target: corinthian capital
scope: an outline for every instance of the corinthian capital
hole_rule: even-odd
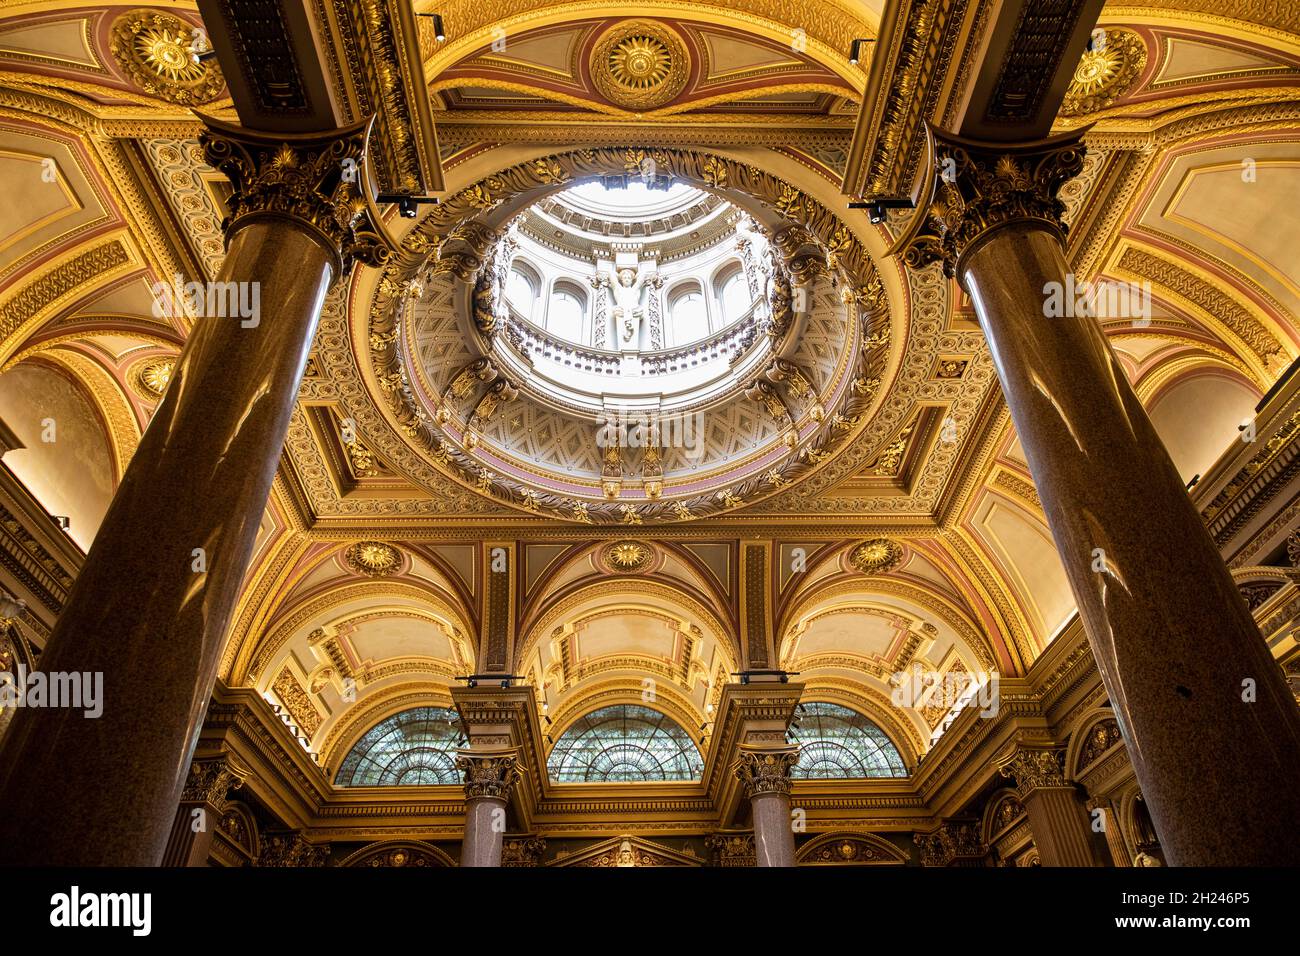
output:
[[[798,746],[776,749],[741,747],[732,768],[749,798],[768,793],[790,794],[791,788],[790,770],[798,763]]]
[[[456,767],[465,774],[465,790],[467,799],[486,798],[508,800],[514,786],[520,778],[517,751],[505,751],[481,752],[463,751],[456,757]]]
[[[260,219],[276,218],[287,220],[307,229],[335,258],[335,278],[346,271],[354,259],[378,267],[392,254],[370,212],[371,207],[363,194],[363,172],[371,122],[367,120],[345,128],[321,133],[288,134],[253,131],[204,116],[207,128],[199,134],[207,162],[227,176],[235,190],[229,202],[230,212],[222,227],[228,240],[243,224]]]
[[[1056,748],[1040,748],[1019,747],[999,762],[999,774],[1015,781],[1018,794],[1022,799],[1033,790],[1043,788],[1060,788],[1069,786],[1064,775],[1064,751]]]
[[[182,793],[182,802],[206,804],[221,810],[225,808],[230,790],[239,789],[251,771],[232,762],[226,753],[212,758],[197,758],[192,761],[188,777]]]
[[[1081,171],[1086,150],[1081,140],[1086,128],[1043,140],[1020,144],[985,143],[959,137],[929,128],[932,194],[923,198],[910,231],[902,236],[894,249],[902,253],[906,265],[917,269],[939,260],[948,276],[956,276],[961,258],[984,236],[1003,225],[1019,222],[1034,222],[1048,227],[1064,237],[1066,227],[1062,220],[1065,206],[1056,196],[1061,186]]]

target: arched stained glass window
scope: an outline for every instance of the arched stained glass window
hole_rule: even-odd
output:
[[[626,782],[699,779],[703,767],[699,750],[684,729],[660,712],[639,705],[616,705],[597,710],[579,719],[559,738],[548,758],[548,773],[553,780],[564,782]]]
[[[878,726],[862,715],[852,710],[832,703],[813,702],[804,704],[799,724],[790,736],[801,745],[799,759],[791,774],[795,778],[845,778],[906,777],[907,771],[898,749]]]
[[[443,708],[423,707],[405,711],[383,720],[370,730],[352,747],[336,774],[335,784],[340,787],[457,784],[463,782],[455,766],[456,749],[462,737],[457,711]]]

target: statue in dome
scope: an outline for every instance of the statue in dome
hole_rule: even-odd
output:
[[[644,283],[639,283],[636,270],[626,267],[617,271],[617,283],[612,284],[615,302],[612,312],[618,343],[621,349],[630,350],[638,348],[640,327],[644,312],[641,302]]]

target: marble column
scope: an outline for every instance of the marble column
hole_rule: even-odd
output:
[[[760,867],[791,867],[795,865],[795,846],[792,822],[790,797],[792,786],[790,771],[798,762],[798,746],[758,747],[741,745],[733,768],[750,802],[753,822],[756,865]]]
[[[1083,168],[1081,132],[1016,146],[972,142],[936,132],[933,141],[934,199],[899,246],[913,268],[939,260],[970,294],[990,347],[1011,413],[1112,705],[1167,856],[1174,865],[1279,865],[1300,863],[1300,842],[1294,839],[1294,821],[1300,819],[1300,791],[1291,781],[1300,760],[1300,712],[1165,450],[1096,319],[1074,293],[1078,288],[1065,257],[1059,187]]]
[[[1016,781],[1017,795],[1024,807],[1043,866],[1091,867],[1101,865],[1097,844],[1092,835],[1090,820],[1079,791],[1064,778],[1063,753],[1060,749],[1018,747],[998,766],[1001,774]]]
[[[1120,868],[1132,867],[1132,856],[1128,849],[1116,809],[1112,801],[1108,799],[1090,799],[1085,806],[1090,814],[1099,813],[1103,822],[1103,829],[1111,864]]]
[[[461,860],[461,867],[501,867],[510,793],[520,776],[517,764],[517,750],[500,751],[463,751],[457,756],[456,767],[465,773],[466,815]]]
[[[190,770],[162,860],[162,866],[179,867],[206,867],[215,834],[229,801],[229,792],[242,786],[248,771],[236,768],[225,754],[207,759],[196,759],[191,763]]]
[[[229,177],[234,188],[226,230],[227,255],[215,282],[159,296],[161,308],[181,308],[187,300],[203,300],[165,396],[130,462],[41,660],[45,671],[103,673],[102,716],[88,720],[80,709],[19,710],[0,750],[0,843],[7,864],[158,865],[163,855],[219,663],[220,650],[251,556],[326,291],[356,258],[377,264],[384,257],[354,183],[369,132],[366,123],[327,134],[258,134],[213,121],[202,137],[208,161]]]

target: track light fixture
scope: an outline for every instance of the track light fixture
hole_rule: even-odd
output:
[[[879,224],[885,220],[885,211],[889,209],[908,209],[915,208],[915,201],[909,197],[882,197],[869,200],[852,202],[848,204],[850,209],[867,209],[869,220],[872,224]]]
[[[866,38],[857,38],[852,40],[850,48],[849,61],[850,65],[857,65],[860,60],[863,45],[876,42],[874,39]]]
[[[417,16],[427,17],[432,19],[434,32],[436,41],[440,43],[445,41],[446,36],[442,18],[440,14],[434,13],[418,13]]]

